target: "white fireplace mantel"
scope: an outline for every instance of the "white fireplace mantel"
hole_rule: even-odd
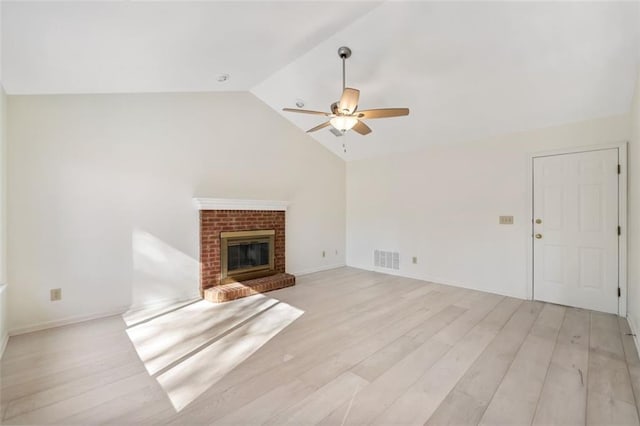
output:
[[[239,210],[274,211],[286,211],[289,204],[289,202],[284,201],[262,200],[227,199],[213,198],[193,198],[194,206],[199,210]]]

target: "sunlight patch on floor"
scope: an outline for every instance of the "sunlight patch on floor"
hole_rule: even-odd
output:
[[[143,307],[130,309],[121,315],[127,327],[132,327],[139,324],[167,314],[171,312],[182,308],[186,306],[201,301],[199,297],[179,301],[159,302],[154,304],[150,304]]]
[[[127,332],[147,370],[152,375],[157,374],[175,362],[207,345],[252,317],[274,306],[279,301],[262,296],[260,297],[246,298],[225,306],[217,305],[224,309],[215,309],[217,306],[202,300],[166,315],[161,316],[153,320],[128,329]]]
[[[272,338],[302,315],[304,311],[263,295],[257,295],[222,304],[214,304],[204,301],[194,303],[126,329],[129,337],[149,374],[155,377],[168,396],[177,412],[181,410],[263,346]]]

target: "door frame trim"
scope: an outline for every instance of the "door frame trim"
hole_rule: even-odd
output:
[[[558,149],[529,153],[527,160],[527,210],[530,216],[529,228],[527,227],[528,236],[527,253],[527,294],[529,300],[534,300],[533,273],[533,220],[533,162],[535,158],[568,154],[614,149],[618,149],[618,162],[621,166],[621,171],[618,182],[619,222],[621,229],[621,234],[618,240],[619,263],[618,267],[619,285],[621,293],[618,302],[618,315],[623,317],[627,316],[627,296],[628,292],[627,279],[627,243],[628,239],[627,212],[627,158],[628,142],[624,142]]]

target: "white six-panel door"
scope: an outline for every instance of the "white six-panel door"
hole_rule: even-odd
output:
[[[533,159],[533,255],[533,299],[618,314],[618,213],[618,148],[604,150],[538,157]]]

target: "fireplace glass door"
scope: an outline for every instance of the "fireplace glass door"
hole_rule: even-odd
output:
[[[274,274],[274,241],[275,231],[271,230],[223,232],[221,232],[221,284],[231,282],[240,281]]]

